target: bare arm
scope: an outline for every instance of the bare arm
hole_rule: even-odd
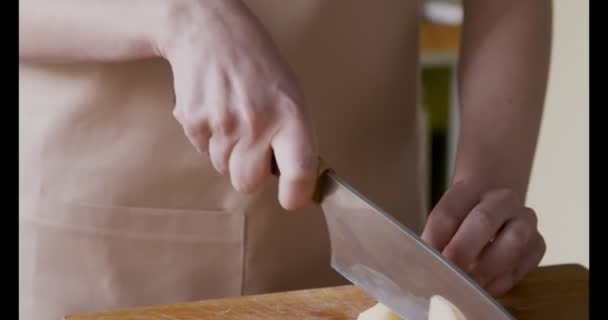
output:
[[[454,182],[473,179],[489,187],[505,187],[514,189],[524,200],[527,190],[543,108],[549,64],[551,40],[551,0],[515,0],[511,1],[491,0],[465,0],[465,19],[459,74],[461,111],[461,128],[455,169]]]
[[[461,127],[453,180],[448,189],[431,213],[422,237],[470,274],[481,285],[494,295],[504,294],[539,264],[546,250],[544,239],[538,230],[536,213],[524,204],[542,115],[549,64],[551,32],[551,0],[465,0],[465,20],[459,72],[461,115]]]
[[[209,155],[211,162],[218,172],[229,176],[236,190],[246,193],[257,192],[270,175],[271,156],[274,154],[282,174],[279,180],[279,202],[287,209],[296,209],[310,204],[316,179],[317,147],[309,116],[302,93],[289,67],[279,54],[266,31],[244,4],[239,0],[204,1],[194,0],[20,0],[19,45],[20,59],[56,63],[126,60],[158,56],[167,59],[173,72],[176,103],[173,114],[196,149]]]
[[[165,1],[151,0],[60,0],[53,1],[34,0],[19,0],[19,53],[20,59],[60,63],[86,61],[124,60],[158,55],[155,41],[162,24],[166,22],[169,8]]]

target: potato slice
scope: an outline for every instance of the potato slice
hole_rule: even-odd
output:
[[[443,297],[438,295],[434,295],[436,296],[432,296],[430,300],[429,315],[428,320],[466,320],[465,316],[462,313],[458,308],[449,301]]]
[[[445,298],[439,295],[431,296],[430,303],[428,320],[466,320],[466,318],[458,308]],[[401,319],[387,307],[380,303],[378,303],[360,314],[356,320],[407,320],[405,319]]]
[[[357,320],[402,320],[387,307],[381,303],[377,303],[377,304],[368,309],[363,312],[358,316]]]

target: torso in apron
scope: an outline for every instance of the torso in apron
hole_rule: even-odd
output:
[[[216,174],[207,157],[197,154],[172,115],[172,79],[169,66],[161,59],[123,63],[52,66],[20,64],[19,113],[20,318],[27,320],[59,319],[62,315],[98,310],[334,285],[346,282],[329,267],[329,244],[322,212],[314,206],[296,213],[283,212],[276,198],[276,181],[270,181],[260,193],[245,197],[234,191],[228,178]],[[406,225],[420,232],[424,219],[423,167],[420,155],[418,93],[418,7],[416,1],[333,1],[313,0],[247,2],[267,28],[299,78],[311,110],[320,141],[321,155],[349,182]]]

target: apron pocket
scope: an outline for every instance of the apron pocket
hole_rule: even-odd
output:
[[[35,216],[21,217],[21,227],[22,237],[28,245],[22,249],[29,251],[21,269],[31,275],[28,287],[32,289],[25,297],[28,306],[44,313],[33,312],[45,319],[52,315],[62,316],[68,313],[84,312],[132,306],[170,303],[239,295],[242,289],[243,247],[245,220],[244,214],[210,210],[187,210],[156,208],[113,207],[68,203],[60,203],[47,200],[39,207]]]

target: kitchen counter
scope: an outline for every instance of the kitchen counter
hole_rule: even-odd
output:
[[[210,300],[178,304],[155,306],[109,311],[97,313],[68,316],[64,320],[108,320],[131,319],[143,320],[162,319],[180,320],[213,319],[234,320],[238,319],[257,320],[289,320],[293,319],[322,320],[355,320],[358,314],[377,303],[358,288],[353,286],[335,287],[257,295],[225,299]],[[589,318],[589,271],[580,265],[557,265],[555,266],[541,267],[531,273],[507,295],[499,300],[518,320],[540,320],[544,319],[559,320],[584,320]]]

